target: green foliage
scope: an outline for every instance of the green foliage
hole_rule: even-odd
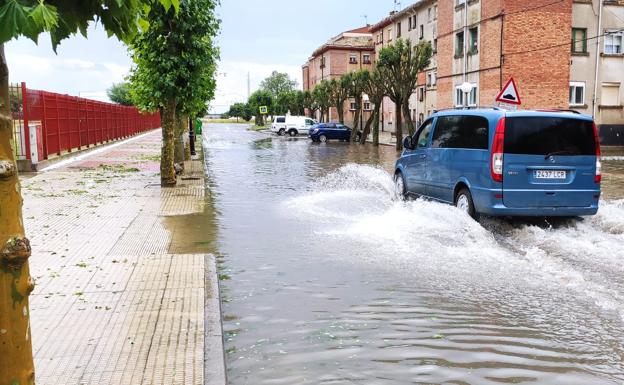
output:
[[[327,116],[332,103],[331,100],[331,87],[328,80],[323,80],[316,85],[312,92],[312,96],[321,113],[321,121],[323,121],[323,116]]]
[[[25,36],[37,43],[39,35],[44,32],[49,32],[51,37],[54,51],[63,39],[79,32],[86,36],[88,23],[97,21],[101,23],[110,36],[116,36],[123,41],[128,42],[139,30],[139,26],[148,26],[144,18],[147,12],[155,6],[159,8],[171,9],[175,12],[179,6],[180,0],[83,0],[79,1],[71,0],[0,0],[0,44],[21,36]]]
[[[398,39],[395,44],[387,46],[381,49],[377,65],[384,77],[386,93],[394,102],[401,102],[415,91],[419,72],[423,70],[429,65],[432,54],[432,47],[430,42],[425,42],[419,43],[416,47],[412,47],[410,40]]]
[[[273,97],[271,93],[265,90],[260,89],[254,92],[249,98],[248,105],[250,109],[252,114],[255,116],[259,115],[259,106],[268,106],[268,114],[273,114]]]
[[[133,106],[134,103],[131,97],[131,92],[129,83],[125,82],[114,84],[107,90],[107,94],[110,100],[115,103],[127,106]]]
[[[227,113],[228,116],[240,118],[246,121],[250,121],[253,115],[251,109],[247,103],[236,103],[232,105]]]
[[[294,91],[298,84],[295,80],[290,79],[289,75],[286,73],[281,73],[274,70],[271,75],[262,81],[260,85],[260,89],[266,91],[270,92],[273,98],[277,98],[280,94],[288,92]]]
[[[212,40],[218,34],[220,21],[213,15],[218,0],[179,0],[179,12],[175,12],[176,4],[169,0],[172,6],[168,8],[161,6],[150,8],[148,15],[150,26],[148,30],[135,36],[130,45],[130,51],[135,65],[130,76],[132,98],[142,110],[152,111],[165,107],[168,102],[175,101],[178,113],[191,116],[203,116],[208,108],[207,104],[214,96],[216,85],[215,77],[216,63],[219,57],[219,51]]]
[[[296,90],[294,91],[289,91],[280,93],[275,100],[274,107],[274,114],[279,115],[285,115],[289,110],[292,115],[303,115],[304,111],[303,91]]]

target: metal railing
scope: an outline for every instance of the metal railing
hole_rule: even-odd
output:
[[[142,114],[137,108],[102,102],[44,91],[28,89],[25,83],[10,86],[10,102],[14,125],[14,147],[16,158],[32,160],[32,154],[38,155],[35,162],[66,153],[124,138],[152,129],[160,127],[160,117],[159,113],[149,114]]]

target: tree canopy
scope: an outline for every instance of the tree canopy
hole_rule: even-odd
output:
[[[117,83],[112,85],[107,91],[107,95],[110,100],[115,103],[127,106],[133,106],[134,103],[131,97],[130,90],[130,85],[126,82]]]
[[[214,16],[214,10],[217,4],[217,0],[180,0],[179,9],[177,15],[172,8],[152,7],[149,12],[150,28],[146,31],[137,35],[130,44],[130,52],[136,65],[131,71],[132,96],[139,107],[144,110],[153,111],[163,107],[173,99],[181,112],[188,115],[202,115],[207,109],[207,103],[213,98],[216,85],[214,77],[220,50],[213,45],[213,39],[218,33],[220,21]]]
[[[55,50],[62,40],[79,32],[86,37],[89,22],[99,21],[110,36],[117,36],[120,40],[127,42],[139,31],[139,27],[144,28],[149,27],[145,16],[153,5],[158,5],[167,10],[173,8],[174,12],[178,10],[181,0],[127,0],[123,1],[99,0],[83,0],[79,1],[65,0],[0,0],[0,44],[20,36],[25,36],[37,43],[39,35],[44,32],[49,32]]]
[[[273,71],[271,75],[262,81],[260,85],[260,89],[270,92],[273,98],[276,98],[282,93],[294,91],[298,84],[296,80],[292,80],[287,73],[281,73],[277,71]]]

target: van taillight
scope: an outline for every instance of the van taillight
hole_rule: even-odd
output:
[[[503,182],[504,150],[504,141],[505,121],[504,117],[499,120],[496,128],[495,135],[493,141],[491,155],[491,175],[492,179],[496,182]]]
[[[600,143],[598,131],[598,130],[596,125],[594,121],[593,125],[595,141],[596,164],[595,181],[595,183],[601,183],[601,156]]]

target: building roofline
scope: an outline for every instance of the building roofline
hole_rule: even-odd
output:
[[[415,10],[428,3],[433,3],[435,0],[417,0],[415,3],[409,6],[398,12],[395,12],[391,14],[377,23],[372,25],[369,30],[373,33],[385,27],[409,13]]]
[[[320,55],[330,50],[357,51],[370,51],[374,53],[375,49],[371,39],[371,44],[366,46],[345,45],[333,44],[325,44],[317,49],[312,54],[311,59]]]

